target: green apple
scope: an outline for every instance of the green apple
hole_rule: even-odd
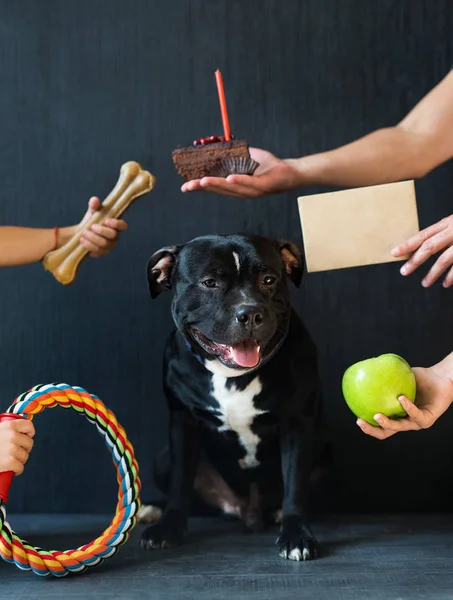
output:
[[[405,395],[410,401],[414,402],[416,394],[416,381],[410,365],[401,357],[395,354],[384,354],[377,357],[368,359],[354,364],[345,371],[342,382],[342,391],[347,404],[353,413],[373,426],[379,426],[373,418],[378,412],[390,418],[400,418],[406,416],[406,412],[398,401],[398,396]]]

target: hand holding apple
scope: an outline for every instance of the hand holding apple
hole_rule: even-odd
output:
[[[431,427],[436,421],[449,407],[453,401],[453,352],[442,361],[428,369],[419,367],[412,369],[416,384],[416,405],[405,396],[398,397],[398,402],[407,414],[407,418],[389,418],[379,411],[373,416],[373,420],[379,422],[379,427],[370,424],[362,418],[357,419],[357,424],[365,434],[383,440],[401,431],[419,430]]]

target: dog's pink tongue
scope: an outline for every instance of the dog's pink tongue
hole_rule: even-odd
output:
[[[259,363],[260,357],[260,350],[258,345],[255,340],[248,340],[232,346],[231,347],[231,351],[232,357],[235,363],[240,366],[249,368],[254,367]]]

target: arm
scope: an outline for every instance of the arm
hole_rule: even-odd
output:
[[[421,177],[453,156],[453,70],[418,103],[400,123],[393,127],[382,129],[334,150],[295,159],[280,159],[263,150],[251,148],[251,157],[261,163],[254,176],[232,175],[225,179],[208,177],[186,183],[182,187],[182,191],[202,190],[246,198],[256,197],[283,192],[302,186],[327,185],[354,187],[386,183],[407,179],[415,179]]]
[[[41,260],[47,252],[55,249],[55,237],[53,229],[38,229],[22,227],[0,227],[0,267],[20,265],[36,262]],[[57,247],[64,245],[74,233],[74,229],[70,227],[59,229]]]
[[[21,265],[40,261],[48,251],[55,250],[55,234],[53,229],[37,229],[21,227],[0,227],[0,267]],[[123,220],[107,219],[103,225],[93,225],[91,231],[84,232],[80,242],[83,246],[89,250],[92,256],[102,256],[114,249],[120,231],[127,230],[127,225]],[[57,248],[63,246],[74,234],[79,226],[85,222],[101,204],[99,198],[92,198],[89,202],[88,209],[80,225],[62,228],[58,230]]]
[[[402,406],[406,410],[408,417],[397,420],[391,420],[381,414],[374,417],[381,427],[374,427],[360,419],[356,422],[364,433],[381,440],[385,439],[401,431],[419,430],[431,427],[442,414],[449,408],[453,401],[453,352],[437,364],[429,368],[413,368],[416,379],[417,393],[415,405],[403,396],[399,400]]]
[[[408,179],[418,179],[453,156],[453,137],[451,133],[453,129],[453,70],[443,80],[420,101],[399,124],[393,127],[376,131],[354,142],[332,151],[299,159],[287,161],[299,170],[302,184],[321,184],[353,187],[386,183]]]

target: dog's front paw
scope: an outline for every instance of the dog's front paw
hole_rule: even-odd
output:
[[[283,518],[282,523],[281,533],[277,541],[280,556],[286,559],[298,561],[304,561],[311,560],[317,557],[318,553],[317,546],[317,542],[309,526],[299,517],[294,515]]]
[[[169,548],[180,544],[187,530],[187,519],[180,511],[167,511],[157,523],[145,529],[141,537],[141,544],[142,548],[149,550],[153,548]]]

